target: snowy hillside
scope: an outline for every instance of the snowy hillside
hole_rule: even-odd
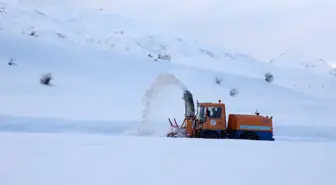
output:
[[[57,40],[59,41],[94,46],[98,48],[102,48],[115,51],[130,52],[134,53],[138,52],[146,56],[151,53],[158,54],[156,53],[173,52],[178,56],[194,56],[198,54],[207,56],[211,54],[205,51],[208,50],[195,41],[191,42],[187,42],[183,39],[168,33],[161,32],[162,28],[156,28],[152,24],[134,19],[129,19],[119,15],[107,12],[100,9],[86,9],[78,10],[74,7],[64,5],[61,10],[51,6],[36,7],[29,5],[25,5],[7,2],[1,5],[3,10],[1,16],[3,29],[16,33],[20,33],[46,39],[53,41]]]
[[[327,62],[320,58],[309,57],[298,52],[296,51],[288,50],[283,53],[279,55],[279,57],[270,61],[271,64],[280,67],[288,68],[292,68],[304,70],[308,70],[311,72],[326,74],[331,73],[334,69],[334,68],[330,66]]]
[[[322,87],[302,92],[283,87],[276,82],[285,83],[287,79],[281,77],[274,68],[276,79],[271,83],[266,83],[260,70],[259,78],[251,78],[234,74],[235,70],[233,65],[231,73],[222,72],[184,66],[170,63],[166,61],[156,62],[146,56],[133,55],[102,50],[97,50],[79,45],[64,44],[58,45],[43,40],[10,33],[2,30],[1,35],[2,43],[7,43],[0,52],[3,57],[3,64],[1,68],[1,83],[7,86],[1,93],[3,97],[0,103],[8,105],[0,109],[3,114],[10,115],[54,117],[77,119],[107,120],[114,119],[140,119],[142,115],[142,99],[146,91],[154,81],[157,76],[162,73],[173,73],[193,92],[195,97],[201,101],[217,101],[221,99],[226,102],[228,111],[252,113],[257,109],[266,114],[274,115],[279,125],[286,124],[315,125],[315,120],[305,120],[304,124],[301,120],[305,119],[307,114],[319,114],[321,110],[326,116],[317,119],[321,120],[326,119],[320,125],[330,125],[329,119],[333,117],[334,104],[330,103],[334,101],[333,94],[335,88],[331,86],[325,86],[325,99],[321,99],[319,92],[324,90]],[[168,90],[166,98],[160,101],[171,104],[176,103],[177,108],[171,110],[172,116],[182,117],[184,109],[179,87]],[[53,87],[47,88],[39,84],[39,79],[43,73],[51,72],[54,76]],[[322,76],[318,79],[307,77],[308,74],[302,74],[311,81],[298,82],[297,87],[315,83],[330,83],[327,81],[320,81],[327,77]],[[232,88],[239,89],[239,94],[235,97],[228,95]],[[10,57],[15,58],[17,65],[13,66],[6,65]],[[296,115],[290,123],[285,116],[292,114],[294,109]],[[223,79],[221,86],[215,83],[216,76]],[[250,70],[236,68],[238,73]],[[35,54],[43,49],[43,53]],[[258,70],[258,65],[252,66]],[[128,111],[132,113],[130,117]]]
[[[2,87],[0,93],[0,109],[0,148],[0,184],[36,185],[49,184],[126,184],[203,184],[221,177],[237,177],[227,181],[240,185],[248,182],[252,184],[304,184],[329,183],[333,174],[335,149],[336,91],[335,76],[329,74],[323,63],[308,71],[291,65],[281,66],[298,59],[295,54],[287,54],[270,63],[260,61],[254,57],[224,49],[212,48],[190,38],[182,38],[160,27],[98,9],[86,9],[70,6],[38,6],[7,1],[0,4],[1,15],[0,46],[0,83]],[[245,141],[172,139],[164,138],[169,126],[167,118],[175,118],[180,122],[184,117],[184,103],[181,96],[184,88],[188,88],[199,102],[222,100],[226,105],[227,113],[254,113],[257,109],[263,115],[273,115],[276,142],[251,142]],[[185,173],[185,169],[194,169],[196,158],[190,154],[198,154],[211,161],[202,167],[202,173],[211,179],[196,180],[192,173]],[[40,84],[41,75],[51,73],[53,77],[50,86]],[[268,177],[262,182],[257,173],[263,170]],[[274,81],[265,81],[265,72],[274,75]],[[253,161],[246,157],[246,150],[253,150]],[[315,63],[314,59],[304,59],[310,64]],[[188,168],[175,168],[182,163]],[[188,177],[184,180],[177,180],[179,176]],[[230,94],[233,89],[237,89],[236,94]],[[231,168],[217,168],[224,165]],[[242,172],[245,178],[239,178]]]
[[[84,120],[125,120],[139,121],[143,119],[143,102],[144,94],[160,73],[173,73],[182,83],[194,93],[195,98],[201,101],[216,101],[221,98],[226,104],[229,112],[253,113],[257,109],[264,114],[275,116],[276,126],[295,125],[316,126],[316,122],[325,126],[335,126],[329,120],[334,119],[335,97],[336,90],[333,75],[316,73],[291,67],[283,68],[272,64],[285,64],[290,61],[297,62],[298,57],[293,53],[283,55],[271,64],[267,64],[247,55],[207,47],[200,43],[181,38],[153,25],[97,9],[82,9],[70,6],[37,6],[25,4],[17,4],[9,1],[1,4],[2,9],[0,38],[3,46],[0,52],[3,62],[1,69],[1,81],[6,87],[2,94],[1,103],[8,105],[1,108],[1,114],[8,116],[39,117]],[[164,120],[168,117],[183,118],[183,103],[180,97],[181,89],[177,86],[160,95],[160,104],[163,108],[168,105],[178,107],[173,110],[165,109],[156,112],[155,117],[159,120]],[[54,77],[52,88],[46,88],[37,83],[41,75],[50,72]],[[270,83],[266,83],[264,75],[269,71],[276,79]],[[237,89],[239,94],[233,97],[228,94],[233,89]],[[306,119],[307,115],[323,115],[312,119]],[[12,58],[17,65],[6,65]],[[222,81],[220,85],[215,83],[216,77]],[[156,59],[160,54],[169,58]],[[295,115],[289,121],[287,115]]]

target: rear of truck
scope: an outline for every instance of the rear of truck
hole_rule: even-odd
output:
[[[256,115],[231,114],[230,113],[228,120],[227,133],[227,137],[231,139],[242,139],[257,140],[274,141],[273,134],[273,125],[272,118]]]

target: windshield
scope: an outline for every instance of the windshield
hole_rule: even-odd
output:
[[[209,118],[212,118],[217,119],[221,118],[222,108],[220,107],[208,107],[210,115],[209,114]]]

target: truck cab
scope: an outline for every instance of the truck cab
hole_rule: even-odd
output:
[[[221,138],[225,137],[226,123],[226,114],[225,105],[219,101],[218,103],[199,103],[197,102],[196,116],[196,120],[194,122],[192,126],[193,133],[191,134],[195,136],[195,137],[208,138]]]

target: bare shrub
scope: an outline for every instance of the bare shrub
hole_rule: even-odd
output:
[[[268,72],[264,74],[265,78],[265,81],[270,82],[271,82],[275,79],[274,78],[273,74],[272,74]]]
[[[215,82],[217,85],[221,85],[223,80],[222,79],[222,78],[217,77],[215,78]]]
[[[37,37],[37,35],[36,31],[31,31],[29,35],[29,36],[36,37]]]
[[[45,85],[49,86],[52,84],[50,83],[53,78],[51,73],[46,73],[45,75],[44,73],[40,79],[40,83],[43,85]]]
[[[9,65],[11,66],[16,65],[15,60],[14,58],[10,58],[8,62],[8,66]]]
[[[212,52],[208,50],[204,49],[199,49],[201,52],[211,57],[212,58],[216,57],[214,56],[216,55]]]
[[[65,34],[60,33],[56,33],[56,36],[61,39],[65,39],[66,41],[67,37]]]
[[[230,91],[229,95],[233,97],[236,97],[239,93],[238,89],[234,88],[233,87]]]
[[[161,60],[165,60],[170,61],[171,59],[171,55],[169,54],[158,54],[157,58]]]

